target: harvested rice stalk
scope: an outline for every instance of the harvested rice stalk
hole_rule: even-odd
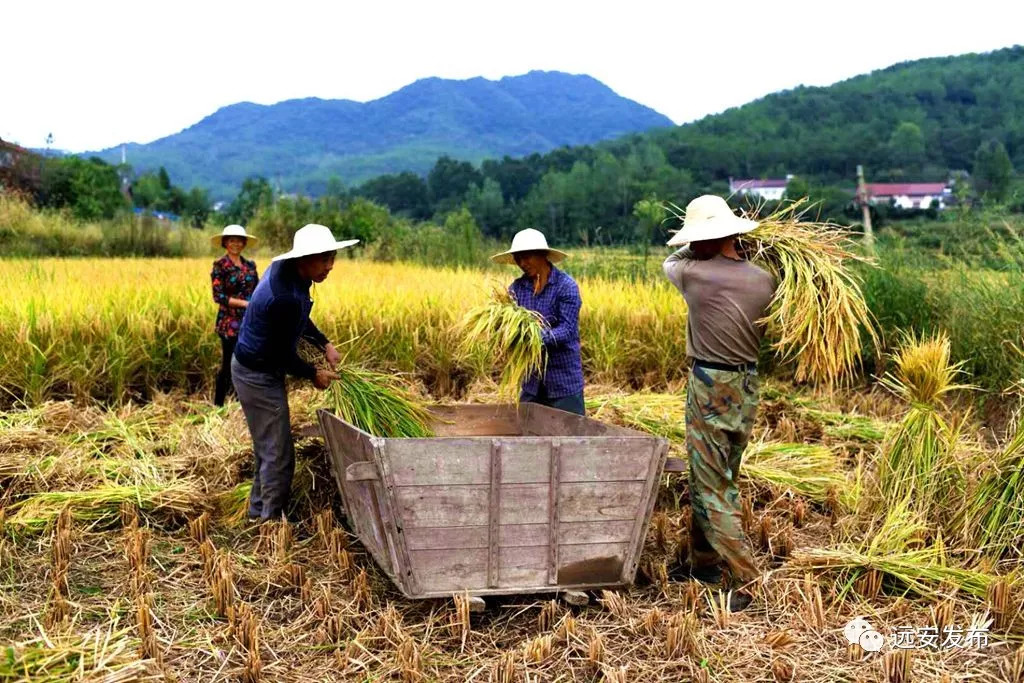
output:
[[[926,597],[937,597],[945,584],[981,599],[985,598],[988,588],[994,579],[993,575],[951,564],[940,539],[926,546],[922,540],[928,533],[928,528],[913,511],[907,499],[892,505],[885,519],[878,525],[864,534],[865,540],[861,544],[846,543],[834,548],[812,548],[796,550],[790,562],[793,566],[837,571],[845,574],[854,573],[850,578],[863,571],[876,570],[896,580],[913,592]]]
[[[961,515],[961,526],[964,532],[965,543],[971,547],[982,548],[990,558],[999,558],[1008,553],[1022,555],[1022,540],[1024,536],[1024,420],[1021,420],[1012,439],[1000,453],[993,465],[985,474],[966,502],[965,509]]]
[[[404,683],[416,683],[424,678],[421,659],[420,648],[418,647],[414,638],[410,636],[406,636],[396,650],[395,662],[400,674],[400,680]]]
[[[816,502],[823,503],[827,501],[829,489],[833,487],[838,491],[848,492],[839,496],[843,504],[851,507],[857,502],[853,500],[838,458],[829,448],[823,446],[789,443],[773,443],[761,441],[751,443],[745,452],[741,475],[755,483],[765,484],[780,492],[790,491]]]
[[[849,383],[857,370],[862,352],[862,330],[873,347],[878,349],[878,339],[873,320],[861,290],[860,279],[849,265],[854,262],[871,262],[858,254],[846,228],[834,224],[802,220],[808,212],[807,198],[781,205],[772,215],[759,219],[756,209],[746,212],[746,218],[758,221],[758,226],[752,231],[739,236],[738,240],[753,260],[774,274],[778,285],[765,321],[775,338],[771,346],[784,361],[796,360],[795,378],[797,382],[809,381],[829,385]],[[668,209],[682,222],[682,210],[670,204]]]
[[[653,637],[660,631],[664,620],[664,613],[658,607],[654,607],[646,612],[640,624],[640,629],[643,634]]]
[[[358,609],[362,610],[370,606],[372,599],[372,594],[370,589],[368,576],[365,569],[361,569],[359,573],[352,582],[351,589],[353,600]]]
[[[151,662],[138,660],[137,643],[130,635],[130,630],[111,630],[93,630],[83,635],[59,635],[51,633],[42,637],[8,646],[0,660],[0,681],[9,681],[13,683],[33,681],[78,681],[95,680],[128,682],[147,679],[154,673]]]
[[[605,394],[586,398],[586,410],[595,419],[618,424],[666,438],[675,442],[685,442],[685,422],[686,400],[684,393],[654,393],[643,392],[631,394]]]
[[[8,524],[30,532],[37,532],[46,528],[60,513],[65,506],[70,507],[75,520],[97,526],[111,526],[119,522],[121,503],[128,501],[135,501],[140,509],[150,515],[170,517],[184,517],[206,506],[206,496],[197,483],[191,480],[185,479],[166,484],[151,482],[133,486],[121,486],[107,485],[84,491],[62,491],[38,493],[23,499],[11,506]]]
[[[576,638],[577,632],[577,625],[574,617],[571,613],[567,613],[560,621],[555,629],[555,640],[561,643],[567,643]]]
[[[461,639],[461,646],[463,650],[471,628],[470,615],[470,602],[468,594],[455,594],[453,600],[455,609],[450,618],[449,628],[452,633]]]
[[[372,435],[393,438],[406,438],[429,437],[433,435],[429,427],[430,417],[428,412],[414,397],[411,393],[391,376],[350,365],[341,365],[333,370],[339,377],[331,383],[325,394],[326,404],[338,417]],[[319,368],[330,368],[324,353],[306,340],[300,340],[297,350],[300,357]]]
[[[909,683],[912,679],[912,658],[911,651],[907,649],[901,649],[888,652],[883,656],[882,665],[883,675],[886,683]]]
[[[587,660],[591,670],[596,671],[600,670],[605,658],[605,650],[603,638],[596,630],[592,629],[588,646],[588,651]]]
[[[331,534],[336,525],[333,509],[327,508],[316,513],[315,520],[318,541],[322,549],[330,551],[330,544]]]
[[[517,657],[515,651],[506,651],[495,665],[492,674],[492,679],[498,683],[515,683],[516,679],[516,661]]]
[[[526,661],[538,664],[542,663],[547,660],[551,656],[553,648],[553,639],[550,634],[538,636],[525,642],[523,647],[524,657]]]
[[[621,619],[627,619],[631,611],[628,604],[620,594],[614,591],[602,590],[600,602],[614,615]]]
[[[208,512],[204,511],[200,516],[189,521],[189,536],[199,545],[208,538],[210,517]]]
[[[508,290],[496,286],[488,302],[469,311],[459,325],[457,331],[463,338],[460,348],[461,353],[470,356],[478,349],[487,349],[494,364],[500,365],[499,394],[507,400],[517,402],[523,383],[532,375],[543,372],[546,363],[542,335],[546,323],[541,315],[520,306]]]
[[[544,604],[538,616],[538,628],[542,633],[549,630],[554,626],[558,613],[558,603],[554,600],[550,600]]]

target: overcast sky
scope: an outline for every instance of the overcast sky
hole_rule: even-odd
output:
[[[7,0],[0,11],[3,61],[0,95],[0,138],[39,148],[52,131],[55,147],[74,151],[95,150],[127,141],[147,142],[179,131],[225,105],[245,100],[265,104],[305,96],[373,100],[425,76],[498,78],[540,69],[590,74],[620,93],[683,123],[798,84],[823,85],[908,59],[993,50],[1024,42],[1024,4],[1018,0],[956,2],[874,1],[653,2],[644,0],[618,2],[445,0],[312,2],[306,0],[229,2],[220,0],[161,2]]]

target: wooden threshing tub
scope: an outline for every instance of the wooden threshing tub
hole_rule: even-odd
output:
[[[535,404],[517,406],[463,405],[433,408],[435,438],[374,438],[323,409],[317,414],[349,521],[365,547],[404,595],[410,598],[447,597],[466,591],[475,596],[589,589],[627,584],[633,582],[669,444],[663,439]]]

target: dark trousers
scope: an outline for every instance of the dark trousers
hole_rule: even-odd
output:
[[[580,415],[585,415],[585,405],[583,393],[556,398],[551,398],[547,396],[546,389],[542,383],[538,389],[538,395],[522,394],[520,400],[523,402],[533,402],[553,408]]]
[[[289,407],[284,375],[253,371],[233,358],[231,368],[235,388],[251,434],[254,456],[253,479],[248,513],[250,518],[279,519],[289,504],[295,463],[294,446],[291,435]]]
[[[214,403],[218,406],[223,406],[228,392],[233,390],[231,371],[231,362],[235,346],[237,341],[237,337],[230,337],[220,336],[222,351],[222,363],[216,378]]]

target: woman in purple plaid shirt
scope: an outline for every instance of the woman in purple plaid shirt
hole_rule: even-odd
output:
[[[542,314],[547,323],[542,335],[548,362],[543,377],[536,373],[524,383],[520,400],[540,404],[581,415],[585,412],[583,392],[584,384],[580,349],[579,326],[579,313],[582,303],[577,283],[567,274],[553,266],[568,256],[563,252],[549,248],[545,236],[537,230],[525,229],[515,234],[510,250],[491,257],[496,262],[517,265],[524,272],[509,288],[519,305]]]

